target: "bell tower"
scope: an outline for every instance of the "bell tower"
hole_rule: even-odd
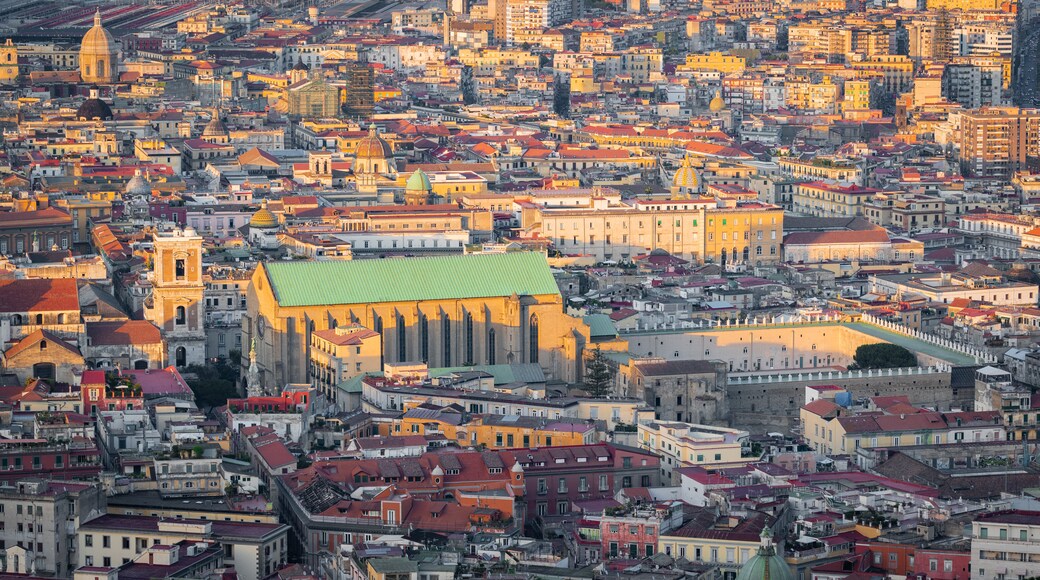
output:
[[[191,228],[166,232],[156,232],[153,237],[154,245],[153,287],[150,306],[146,306],[146,317],[159,327],[167,344],[169,361],[178,367],[204,363],[206,338],[205,328],[204,287],[202,260],[202,238]]]

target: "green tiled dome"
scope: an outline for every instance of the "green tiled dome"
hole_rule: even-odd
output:
[[[781,555],[777,554],[775,547],[772,542],[771,530],[767,527],[762,530],[762,544],[759,548],[758,553],[751,557],[742,567],[735,580],[794,580],[793,574]]]
[[[417,169],[408,179],[406,183],[406,189],[410,191],[432,191],[432,185],[430,180],[426,173],[421,169]]]

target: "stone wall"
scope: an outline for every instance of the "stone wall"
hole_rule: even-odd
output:
[[[956,407],[970,408],[974,394],[973,388],[967,387],[956,389],[951,387],[951,374],[948,370],[922,369],[920,373],[914,369],[903,369],[904,374],[884,374],[834,373],[828,376],[826,372],[786,375],[771,382],[762,380],[739,382],[733,380],[742,377],[732,377],[727,389],[730,411],[730,423],[757,434],[773,431],[788,433],[797,425],[799,408],[805,404],[805,386],[834,385],[849,390],[855,399],[877,396],[908,396],[912,404],[927,406],[943,411]],[[915,370],[913,374],[908,374],[909,370]]]

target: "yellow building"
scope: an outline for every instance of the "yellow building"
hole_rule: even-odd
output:
[[[521,228],[551,240],[556,248],[566,254],[592,255],[598,260],[628,258],[660,249],[681,258],[699,262],[766,264],[779,262],[783,223],[783,210],[778,206],[758,202],[720,201],[709,198],[696,198],[688,200],[640,200],[633,202],[612,201],[602,197],[588,200],[584,206],[556,207],[525,202],[521,209]]]
[[[827,399],[820,399],[802,406],[799,413],[804,440],[818,452],[826,454],[852,454],[859,448],[893,447],[950,444],[961,442],[1001,441],[1006,439],[1006,430],[999,411],[976,411],[941,413],[923,410],[906,403],[903,396],[885,402],[886,407],[858,413],[840,406]]]
[[[463,64],[473,67],[475,74],[479,76],[493,75],[502,69],[516,68],[529,69],[538,69],[540,62],[540,57],[530,51],[517,48],[486,48],[479,50],[465,48],[459,50],[458,59]]]
[[[880,74],[886,91],[898,94],[912,87],[914,71],[914,62],[910,57],[903,55],[879,55],[860,61],[855,61],[848,64],[848,68],[863,72],[872,72]]]
[[[860,110],[870,108],[870,81],[866,80],[846,80],[844,83],[844,98],[842,102],[842,110]]]
[[[786,104],[792,108],[804,111],[812,111],[825,114],[832,114],[837,112],[838,96],[838,87],[828,78],[824,78],[821,83],[805,82],[794,82],[788,81],[785,85],[787,89]]]
[[[708,54],[691,54],[687,55],[685,63],[677,67],[677,72],[715,71],[723,74],[742,73],[746,68],[746,59],[742,57],[727,55],[717,52],[712,52]]]
[[[313,332],[311,336],[310,351],[310,371],[312,380],[318,390],[332,402],[337,404],[338,384],[359,375],[367,373],[377,373],[381,371],[382,342],[379,333],[358,325],[346,325],[341,327]]]
[[[781,171],[793,178],[815,180],[820,179],[845,183],[862,184],[862,171],[855,160],[836,157],[820,156],[811,160],[805,160],[798,158],[781,158],[778,164]]]
[[[104,221],[112,215],[112,201],[99,196],[86,197],[71,198],[66,201],[66,207],[73,219],[73,243],[84,242],[90,239],[91,226],[96,222]]]
[[[488,182],[484,177],[472,171],[423,171],[429,180],[434,198],[449,203],[456,203],[462,196],[485,194],[488,190]],[[397,175],[397,185],[403,188],[412,174],[402,172]]]
[[[594,422],[586,420],[566,418],[552,419],[542,417],[511,415],[476,415],[468,417],[446,411],[432,412],[428,409],[412,409],[400,417],[378,426],[381,435],[387,436],[410,435],[443,435],[447,440],[456,442],[461,446],[483,447],[489,449],[498,449],[584,445],[597,442],[598,438]]]
[[[940,9],[966,11],[997,11],[1001,9],[1001,0],[927,0],[926,5],[928,10],[938,10]]]
[[[307,349],[312,333],[354,322],[383,335],[383,362],[424,361],[443,367],[480,364],[538,363],[551,378],[573,382],[580,379],[580,357],[590,338],[588,326],[580,319],[564,314],[562,298],[543,254],[519,253],[370,260],[298,262],[268,262],[256,268],[247,297],[247,311],[242,320],[244,344],[256,337],[258,367],[263,384],[268,386],[311,381]]]
[[[681,478],[677,468],[694,466],[714,469],[742,466],[759,458],[753,457],[744,457],[742,450],[743,444],[748,438],[748,432],[728,428],[677,422],[653,422],[638,425],[637,434],[638,446],[661,456],[662,479],[670,478],[672,485],[681,485]]]

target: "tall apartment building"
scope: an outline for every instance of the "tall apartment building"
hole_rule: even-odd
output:
[[[7,483],[0,487],[0,509],[5,525],[0,526],[0,544],[6,551],[7,571],[69,579],[77,566],[76,531],[81,524],[103,513],[105,508],[105,496],[98,484],[27,479],[13,484]]]
[[[1008,178],[1015,172],[1026,168],[1028,160],[1037,158],[1040,127],[1040,113],[1035,109],[1025,109],[1014,107],[1001,107],[962,112],[960,116],[959,160],[963,174],[972,177],[995,177]]]
[[[539,30],[549,28],[567,23],[581,16],[583,3],[579,0],[505,0],[505,39],[507,43],[514,43],[514,37],[519,30],[532,29]]]
[[[967,109],[976,109],[986,106],[1000,106],[1005,104],[1003,90],[1003,74],[1002,67],[998,64],[951,63],[946,66],[944,72],[942,80],[942,94],[948,100],[961,105]]]

